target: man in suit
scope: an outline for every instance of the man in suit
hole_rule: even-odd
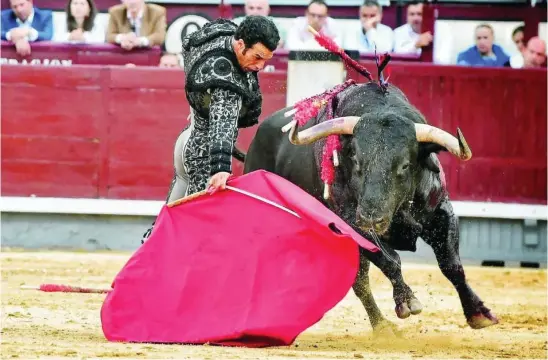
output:
[[[11,9],[6,9],[1,12],[1,36],[2,40],[10,41],[15,45],[17,53],[24,57],[31,54],[30,42],[48,40],[52,40],[53,28],[52,15],[51,11],[39,9],[33,6],[32,0],[10,0]]]
[[[145,4],[145,0],[123,0],[122,4],[114,6],[109,9],[109,20],[107,32],[107,42],[120,45],[124,49],[129,50],[139,47],[149,47],[157,45],[161,45],[164,41],[166,32],[166,10],[162,6],[151,4]]]

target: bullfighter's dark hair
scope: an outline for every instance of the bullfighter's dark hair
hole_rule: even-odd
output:
[[[328,9],[329,8],[327,4],[324,0],[312,0],[312,2],[311,0],[307,6],[307,8],[311,6],[312,4],[316,4],[325,6]]]
[[[82,27],[83,27],[82,31],[91,31],[94,25],[94,21],[97,13],[97,9],[94,0],[86,0],[90,9],[89,16],[85,17]],[[66,5],[65,11],[66,15],[66,21],[67,31],[70,32],[77,29],[78,25],[74,17],[71,12],[71,4],[73,0],[69,0]]]
[[[280,40],[279,32],[275,24],[269,18],[262,16],[246,16],[237,29],[234,36],[236,40],[243,40],[246,48],[250,48],[257,43],[261,43],[262,44],[271,51],[274,51],[277,47]]]

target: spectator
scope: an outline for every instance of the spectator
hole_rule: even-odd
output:
[[[437,21],[434,23],[435,31],[435,36],[430,31],[422,32],[423,10],[423,4],[416,1],[409,3],[407,10],[407,23],[399,27],[394,30],[394,53],[399,54],[413,54],[420,55],[422,52],[422,48],[426,47],[432,44],[434,47],[433,61],[437,64],[450,64],[452,59],[451,38],[450,32],[442,25]]]
[[[123,0],[123,4],[113,6],[109,10],[109,20],[106,38],[109,43],[119,44],[123,49],[130,50],[137,47],[148,47],[160,45],[164,42],[166,31],[166,12],[165,8],[154,4],[145,4],[145,0]]]
[[[158,67],[168,68],[182,68],[180,59],[178,54],[168,53],[166,52],[162,54]]]
[[[457,61],[457,65],[480,66],[487,66],[494,67],[503,66],[509,59],[509,57],[499,45],[494,44],[494,32],[492,27],[487,24],[481,24],[476,27],[475,31],[476,45],[473,46],[458,54]]]
[[[248,16],[256,15],[257,16],[269,16],[270,10],[269,1],[267,0],[246,0],[244,6],[245,15]]]
[[[335,20],[328,16],[328,5],[322,0],[312,0],[308,6],[304,16],[296,18],[293,24],[287,35],[287,42],[285,48],[292,50],[325,50],[315,40],[313,36],[308,30],[309,25],[317,31],[322,33],[334,40],[340,46],[342,46],[342,41],[341,34],[336,26]]]
[[[519,53],[523,53],[526,47],[525,48],[524,35],[524,31],[525,29],[523,25],[522,25],[515,28],[512,33],[512,40],[515,44],[519,52]]]
[[[66,16],[66,20],[63,24],[63,27],[58,29],[54,32],[54,41],[60,42],[81,43],[105,43],[105,30],[95,22],[97,11],[95,4],[93,0],[69,0],[65,10]]]
[[[270,16],[270,8],[268,0],[246,0],[244,6],[245,16],[241,17],[235,18],[233,21],[238,25],[242,22],[246,15],[247,16],[265,16],[272,20],[276,26],[280,35],[280,41],[278,45],[278,49],[283,47],[286,37],[284,27],[279,24],[276,19]]]
[[[407,11],[407,23],[399,27],[394,30],[394,52],[402,54],[415,54],[420,55],[422,47],[429,46],[433,40],[432,32],[428,31],[421,33],[423,12],[423,4],[415,1],[408,4]]]
[[[377,53],[392,52],[394,43],[394,37],[393,30],[389,27],[381,23],[382,19],[382,8],[377,0],[365,0],[364,4],[360,7],[360,19],[361,27],[357,32],[355,37],[351,37],[351,43],[347,44],[346,48],[370,53],[377,51]]]
[[[23,57],[31,54],[30,42],[51,40],[53,31],[52,13],[48,10],[42,10],[33,6],[32,0],[10,0],[11,9],[6,9],[1,12],[1,36],[2,40],[10,41],[15,45],[17,53]]]
[[[510,60],[506,65],[515,68],[538,68],[543,67],[546,60],[546,44],[540,37],[536,36],[530,39],[527,43],[527,45],[524,50],[520,56],[515,58],[513,56]]]
[[[514,54],[510,57],[509,63],[508,65],[514,68],[519,68],[523,66],[523,54],[526,49],[524,39],[524,26],[519,26],[513,30],[512,35],[512,40],[516,46],[518,52]]]

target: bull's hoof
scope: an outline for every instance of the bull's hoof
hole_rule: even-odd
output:
[[[484,313],[479,313],[471,316],[467,321],[468,324],[471,328],[476,329],[480,329],[494,325],[499,323],[499,322],[496,316],[491,313],[489,310],[488,312]]]
[[[415,298],[414,298],[409,301],[408,300],[408,305],[411,312],[411,314],[416,315],[421,313],[423,309],[423,306],[419,300]]]
[[[422,312],[423,307],[419,300],[415,298],[413,298],[405,302],[404,302],[400,304],[395,307],[395,311],[398,317],[398,318],[403,319],[408,318],[411,314],[416,315]]]
[[[404,319],[408,318],[411,314],[411,312],[409,306],[404,301],[404,303],[397,305],[396,304],[395,310],[396,313],[399,319]]]
[[[402,333],[398,329],[397,325],[387,320],[383,320],[373,327],[373,331],[375,336],[380,338],[395,337],[402,337]]]

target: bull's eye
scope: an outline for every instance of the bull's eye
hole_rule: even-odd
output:
[[[410,165],[408,161],[401,166],[399,172],[398,170],[398,175],[402,176],[406,174],[408,172]]]
[[[360,164],[356,156],[353,156],[352,159],[354,169],[358,174],[362,171],[361,170]]]

